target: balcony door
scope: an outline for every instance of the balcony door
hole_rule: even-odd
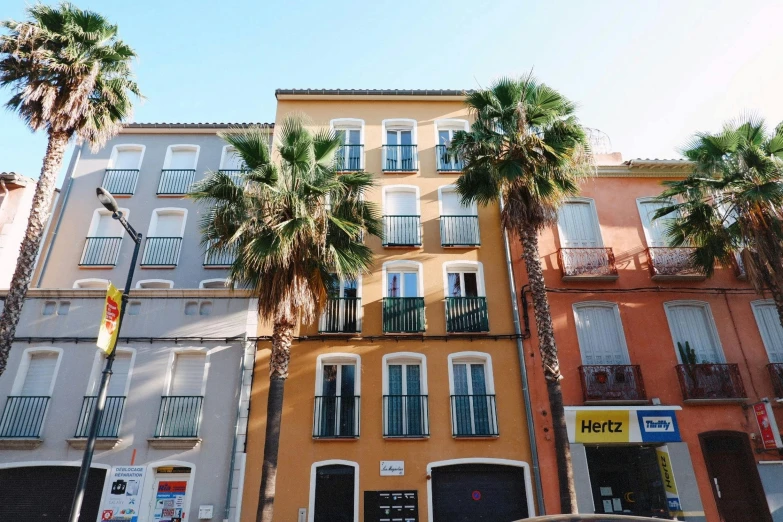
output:
[[[461,271],[457,272],[447,272],[448,290],[449,297],[478,297],[479,293],[478,276],[477,272],[469,271]]]
[[[666,203],[652,199],[643,199],[638,201],[638,207],[648,248],[654,248],[669,247],[666,231],[668,217],[655,219],[655,213],[668,204]]]
[[[413,133],[411,129],[387,129],[386,134],[386,161],[385,170],[412,170],[414,166],[413,138],[412,137]]]
[[[674,303],[665,303],[665,308],[677,356],[681,359],[680,345],[684,351],[687,344],[695,353],[697,364],[721,364],[726,362],[709,306],[705,303]],[[687,365],[688,361],[681,360],[682,363]]]
[[[591,200],[576,200],[566,202],[560,209],[558,213],[558,229],[562,248],[602,248],[603,244],[595,208]]]
[[[418,215],[416,196],[413,191],[396,190],[396,191],[391,190],[386,192],[386,206],[385,211],[386,215],[397,216],[414,216]]]
[[[118,148],[112,165],[112,169],[119,170],[135,170],[140,168],[141,161],[142,157],[143,149],[134,147],[135,148]]]
[[[356,279],[344,280],[335,275],[328,287],[328,300],[320,324],[321,331],[330,332],[359,332],[359,285]]]
[[[484,362],[471,361],[469,362],[456,362],[452,363],[453,388],[454,392],[453,404],[455,420],[456,435],[492,435],[490,415],[490,409],[488,400],[486,366]]]
[[[387,429],[384,435],[391,436],[416,436],[424,435],[423,429],[422,384],[422,377],[421,366],[419,362],[406,362],[401,361],[387,364],[388,391],[386,415]]]
[[[767,301],[757,301],[752,304],[752,309],[768,355],[770,363],[783,363],[783,331],[777,309],[773,302]]]
[[[387,297],[394,298],[405,297],[410,298],[415,297],[419,297],[418,292],[418,272],[387,272]]]
[[[319,436],[324,437],[357,436],[356,428],[356,363],[345,363],[327,362],[322,365],[322,381],[320,393],[320,405],[316,404],[320,420]]]
[[[336,135],[344,146],[338,152],[337,161],[338,159],[338,168],[350,171],[356,171],[361,170],[362,164],[361,129],[344,128],[335,130]]]
[[[575,319],[578,339],[583,365],[626,365],[630,364],[629,356],[617,305],[611,304],[576,304],[574,308]]]
[[[197,154],[197,150],[190,148],[174,148],[170,150],[169,160],[166,169],[177,170],[191,170],[196,168]]]

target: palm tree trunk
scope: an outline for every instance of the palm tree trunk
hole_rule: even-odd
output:
[[[70,137],[64,132],[50,132],[47,149],[39,179],[36,186],[26,231],[20,249],[15,270],[0,318],[0,376],[4,373],[24,302],[31,280],[44,229],[50,213],[55,182],[61,167],[64,154]]]
[[[562,376],[560,370],[552,320],[538,248],[538,233],[533,227],[523,226],[519,233],[523,249],[523,256],[526,266],[533,304],[540,354],[546,381],[552,420],[557,464],[561,510],[565,514],[578,513],[571,456],[566,426],[561,385]]]
[[[281,424],[285,382],[288,376],[291,343],[293,338],[294,324],[285,320],[275,321],[273,329],[272,344],[272,351],[270,359],[270,383],[268,399],[263,463],[258,505],[256,518],[256,522],[272,522],[276,483]]]

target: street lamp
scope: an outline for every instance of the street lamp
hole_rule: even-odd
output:
[[[136,232],[122,214],[115,199],[109,191],[99,187],[96,191],[97,197],[103,206],[112,213],[112,218],[118,220],[134,241],[135,245],[128,273],[124,291],[122,295],[120,312],[117,325],[117,335],[109,353],[106,358],[106,363],[103,371],[97,398],[89,423],[89,432],[70,513],[69,522],[78,522],[95,447],[97,435],[104,409],[116,350],[116,345],[122,325],[142,238],[141,234]]]

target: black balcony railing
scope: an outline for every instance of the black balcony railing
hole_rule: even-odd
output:
[[[739,371],[738,364],[682,364],[675,367],[678,377],[684,400],[733,400],[746,399],[747,395]]]
[[[456,437],[482,437],[498,435],[495,395],[451,395],[452,434]]]
[[[428,411],[428,395],[383,395],[383,402],[384,427],[383,437],[422,437],[429,436]]]
[[[211,247],[207,249],[203,265],[205,267],[227,267],[232,265],[236,258],[236,250],[233,248],[229,248],[219,249]]]
[[[640,368],[638,365],[585,365],[579,367],[582,385],[584,402],[614,401],[619,402],[641,402],[646,401],[646,394]]]
[[[315,396],[313,438],[359,438],[360,402],[360,396]]]
[[[362,160],[364,152],[363,145],[357,144],[346,144],[339,148],[336,155],[336,168],[340,171],[346,172],[349,171],[359,171],[363,170],[363,162]]]
[[[177,266],[182,240],[182,237],[147,237],[143,257],[141,263],[142,266]]]
[[[241,187],[244,186],[244,175],[249,171],[242,169],[220,169],[219,173],[227,175],[233,182],[235,184]]]
[[[385,215],[383,218],[384,226],[383,237],[382,246],[420,246],[422,243],[421,239],[420,216],[416,215]]]
[[[695,248],[687,247],[647,247],[648,267],[652,278],[657,279],[682,278],[695,279],[702,279],[705,277],[704,273],[695,268],[693,264],[692,255]]]
[[[611,248],[561,248],[558,252],[559,262],[563,279],[574,278],[595,279],[610,278],[615,279],[618,275],[613,252]]]
[[[474,215],[444,215],[440,217],[440,225],[441,243],[443,247],[468,246],[480,246],[480,237],[478,220],[478,216]]]
[[[125,400],[125,396],[107,396],[106,402],[100,423],[98,429],[98,437],[111,438],[118,438],[120,425]],[[97,401],[97,396],[85,396],[82,405],[74,437],[77,438],[86,438],[89,434],[90,420]]]
[[[184,195],[189,192],[194,180],[195,174],[195,169],[162,169],[157,195]]]
[[[0,423],[0,438],[39,438],[47,407],[50,397],[46,396],[8,396]]]
[[[767,366],[772,383],[774,389],[775,397],[779,399],[783,399],[783,363],[772,363]]]
[[[117,260],[121,245],[122,237],[87,237],[85,243],[79,265],[82,266],[112,266],[116,265]]]
[[[129,196],[134,194],[136,189],[139,173],[139,169],[106,169],[101,186],[106,190],[116,196]]]
[[[425,315],[424,298],[420,297],[393,297],[391,298],[383,298],[383,329],[385,333],[421,333],[425,331]]]
[[[395,171],[410,172],[418,170],[417,145],[383,145],[383,171]]]
[[[199,432],[203,400],[203,396],[162,396],[155,434],[156,438],[164,437],[185,438],[197,437]]]
[[[355,333],[360,331],[359,326],[359,312],[361,308],[361,298],[352,297],[336,298],[329,297],[319,322],[319,332],[324,333]]]
[[[485,332],[489,331],[489,324],[486,301],[486,297],[446,297],[446,320],[447,332],[451,333],[468,332]]]
[[[463,170],[464,164],[462,160],[453,155],[448,153],[448,147],[445,145],[436,145],[437,170],[440,171],[458,172]]]

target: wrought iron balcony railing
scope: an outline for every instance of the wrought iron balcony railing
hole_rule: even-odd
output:
[[[234,248],[220,249],[209,247],[205,255],[203,266],[209,268],[224,267],[228,267],[232,265],[236,258],[236,251]]]
[[[783,399],[783,363],[772,363],[767,366],[772,383],[774,389],[775,397],[779,399]]]
[[[704,273],[695,268],[692,261],[692,254],[694,249],[690,247],[650,247],[646,249],[648,261],[648,266],[652,280],[681,279],[705,279]]]
[[[161,176],[157,192],[158,195],[184,195],[189,192],[194,180],[195,174],[195,169],[162,169]]]
[[[383,329],[385,333],[421,333],[425,331],[425,309],[423,297],[388,297],[383,299]]]
[[[313,437],[325,439],[334,438],[358,438],[360,421],[360,396],[315,396]]]
[[[382,159],[383,171],[391,171],[412,172],[418,170],[418,158],[416,145],[383,145],[382,150]]]
[[[203,396],[162,396],[154,438],[166,437],[179,438],[189,438],[198,437],[202,410]]]
[[[607,402],[647,402],[647,397],[639,365],[584,365],[579,367],[584,399],[584,403]]]
[[[111,438],[118,438],[120,425],[124,406],[125,396],[107,396],[106,402],[100,423],[98,429],[98,437]],[[77,438],[86,438],[89,434],[90,420],[97,401],[97,396],[85,396],[82,405],[74,437]]]
[[[460,159],[453,155],[448,153],[448,147],[444,145],[436,145],[437,170],[443,172],[458,172],[463,170],[464,166],[464,162]]]
[[[455,247],[476,246],[480,246],[480,238],[478,216],[474,215],[442,215],[440,218],[440,225],[441,243],[443,247]]]
[[[428,395],[383,395],[383,437],[407,437],[416,438],[429,436],[428,411]]]
[[[361,309],[361,298],[351,297],[336,298],[330,297],[327,302],[319,322],[319,333],[356,333],[360,331],[359,324],[359,313]]]
[[[689,401],[711,400],[716,401],[722,400],[735,401],[747,399],[747,395],[740,374],[738,364],[682,364],[675,367],[678,377],[684,400]]]
[[[445,299],[446,307],[446,320],[447,332],[451,333],[470,332],[489,332],[489,324],[486,300],[486,297],[448,297]]]
[[[495,395],[451,395],[452,434],[456,437],[483,437],[499,435],[497,424],[497,417],[495,399]]]
[[[141,266],[177,266],[182,241],[182,237],[147,237],[143,257],[142,256]]]
[[[139,173],[139,169],[106,169],[101,186],[115,196],[130,196],[134,194],[136,189]]]
[[[244,174],[249,171],[242,169],[220,169],[219,173],[229,176],[234,183],[235,184],[241,187],[244,186]]]
[[[337,152],[335,160],[337,169],[342,172],[357,171],[363,171],[363,166],[364,146],[359,144],[347,144],[340,147]]]
[[[558,252],[558,256],[563,280],[577,280],[581,279],[598,280],[605,280],[616,279],[618,275],[613,252],[611,248],[561,248]]]
[[[122,241],[122,237],[87,237],[85,243],[79,264],[81,266],[114,266],[116,265]]]
[[[422,246],[421,235],[420,216],[416,215],[385,215],[383,218],[384,225],[383,240],[382,242],[383,246]]]
[[[40,438],[41,430],[50,397],[46,396],[8,396],[0,423],[0,438]]]

